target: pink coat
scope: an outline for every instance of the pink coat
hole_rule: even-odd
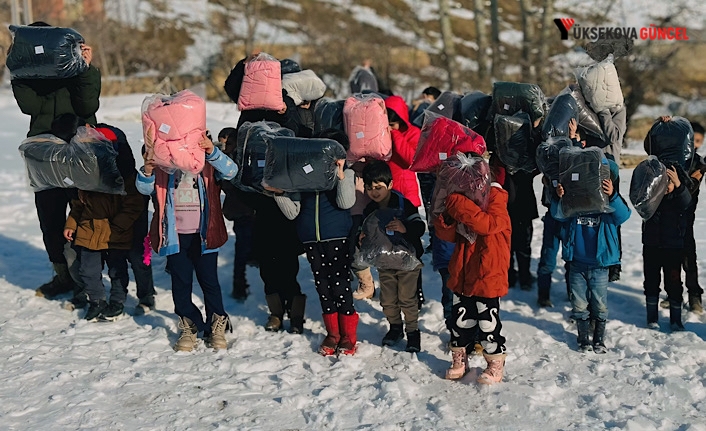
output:
[[[392,143],[386,109],[383,99],[369,95],[350,97],[345,101],[343,112],[344,120],[344,126],[350,142],[350,147],[347,159],[354,162],[366,157],[385,161],[390,160],[392,153]]]
[[[154,143],[154,154],[153,161],[159,166],[171,169],[175,168],[197,174],[203,169],[205,162],[205,152],[198,146],[206,129],[206,112],[205,101],[189,90],[184,90],[172,96],[158,96],[147,102],[142,116],[143,128],[146,143],[151,139]]]
[[[285,107],[282,94],[281,66],[279,61],[265,60],[253,60],[245,63],[245,72],[237,104],[240,111],[260,109],[279,111]]]

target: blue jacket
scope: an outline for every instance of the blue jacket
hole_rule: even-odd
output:
[[[298,217],[296,218],[297,230],[300,241],[304,243],[313,242],[318,242],[337,239],[348,239],[352,225],[352,218],[349,209],[343,209],[338,206],[336,200],[336,189],[325,192],[319,192],[301,193],[301,208]]]
[[[620,263],[620,247],[618,237],[618,226],[629,219],[631,211],[622,197],[616,191],[610,199],[609,203],[614,212],[591,215],[600,219],[598,227],[596,250],[596,262],[599,267],[606,267]],[[564,226],[562,238],[562,258],[568,262],[574,260],[575,249],[577,241],[577,233],[579,236],[583,230],[577,229],[577,225],[579,217],[561,218],[558,217],[559,209],[559,200],[552,200],[551,207],[551,212],[556,220],[563,222]]]
[[[450,242],[439,239],[435,234],[432,243],[432,254],[433,268],[436,272],[440,269],[448,268],[450,260],[455,248],[455,242]]]

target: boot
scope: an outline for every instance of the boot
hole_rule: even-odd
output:
[[[689,295],[689,304],[690,310],[694,313],[699,314],[703,314],[702,300],[700,295]]]
[[[553,307],[550,298],[551,274],[538,274],[537,278],[538,292],[538,304],[540,307],[547,308]]]
[[[450,348],[452,356],[452,363],[450,368],[446,372],[446,379],[453,380],[457,380],[461,378],[469,372],[470,368],[468,362],[468,357],[466,353],[466,347],[464,346],[460,347],[452,346]]]
[[[667,309],[669,309],[669,299],[667,298],[665,299],[660,301],[660,308]]]
[[[646,297],[647,326],[651,329],[659,329],[658,318],[659,314],[658,309],[659,297],[655,296],[656,297]]]
[[[89,307],[84,317],[86,321],[93,322],[98,321],[98,319],[101,314],[106,308],[107,304],[105,300],[100,300],[96,301],[89,301]]]
[[[232,291],[231,295],[236,301],[241,302],[245,302],[249,294],[249,286],[244,276],[240,277],[234,277]]]
[[[196,325],[188,318],[180,316],[178,326],[181,332],[179,337],[174,346],[174,350],[179,351],[185,351],[189,352],[193,350],[196,343],[198,330]]]
[[[620,264],[616,264],[616,265],[609,266],[609,282],[614,282],[620,280],[621,269],[621,265]]]
[[[278,331],[282,329],[282,322],[284,314],[284,310],[281,298],[280,298],[279,294],[270,294],[265,297],[270,313],[267,323],[265,325],[265,330],[268,331],[274,332]]]
[[[138,304],[134,311],[135,315],[144,315],[150,312],[155,310],[155,306],[156,304],[154,295],[149,295],[140,299]]]
[[[327,335],[319,348],[319,353],[324,356],[334,356],[337,352],[338,344],[341,338],[339,328],[339,316],[337,312],[333,312],[335,313],[323,314],[323,321],[327,331]]]
[[[383,338],[382,343],[383,346],[391,346],[403,339],[404,335],[403,328],[403,324],[391,324],[389,330]]]
[[[577,341],[580,352],[588,352],[592,350],[591,344],[589,340],[590,325],[590,321],[587,319],[579,319],[576,321],[578,334]]]
[[[356,350],[357,336],[357,327],[359,319],[358,314],[354,312],[352,315],[338,314],[339,326],[341,337],[338,347],[338,353],[346,355],[354,355]]]
[[[358,271],[355,274],[358,279],[359,283],[358,289],[353,293],[353,298],[357,300],[364,299],[370,299],[374,297],[375,291],[375,287],[372,275],[370,268],[366,268],[366,269]]]
[[[53,263],[53,268],[56,273],[52,280],[44,284],[37,289],[36,290],[36,296],[52,299],[59,295],[73,291],[75,286],[73,280],[70,275],[67,263]]]
[[[302,334],[304,331],[304,320],[306,301],[306,295],[303,294],[299,295],[295,295],[291,303],[291,309],[289,314],[290,320],[290,325],[289,332],[295,334]]]
[[[111,301],[104,309],[98,317],[98,320],[103,321],[114,321],[120,319],[123,315],[124,310],[124,306],[122,303]]]
[[[417,353],[421,351],[420,342],[421,335],[419,330],[407,333],[407,345],[405,350],[406,352]]]
[[[211,332],[208,338],[208,343],[214,350],[227,349],[227,341],[225,337],[225,331],[231,327],[230,321],[228,316],[221,316],[213,313],[211,328]]]
[[[485,353],[483,355],[487,362],[487,367],[477,379],[478,383],[485,384],[501,383],[503,377],[505,360],[507,355],[504,353],[490,355]]]
[[[670,300],[670,328],[672,332],[684,331],[685,329],[682,323],[681,318],[682,305],[681,300]]]
[[[606,321],[597,319],[595,321],[595,327],[593,337],[593,351],[598,354],[603,354],[607,352],[607,349],[604,342],[605,329],[606,325]]]

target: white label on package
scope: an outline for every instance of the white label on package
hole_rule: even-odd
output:
[[[38,45],[34,47],[35,54],[39,55],[40,54],[44,54],[44,47],[42,45]]]
[[[357,132],[356,134],[356,138],[359,139],[365,138],[364,137],[364,132]]]
[[[508,109],[509,111],[510,107],[508,104],[504,104],[503,109],[507,111]]]
[[[390,229],[386,229],[386,235],[391,236],[393,236],[395,232],[396,231],[394,231]]]
[[[257,165],[260,169],[261,168],[265,167],[265,160],[257,160]]]
[[[74,183],[70,178],[66,177],[63,180],[63,182],[70,186],[73,185],[74,185]]]
[[[171,128],[172,127],[165,123],[162,123],[159,128],[159,131],[163,133],[168,134]]]
[[[579,173],[572,173],[571,180],[572,181],[579,181]]]
[[[444,105],[443,104],[439,104],[437,108],[439,109],[437,110],[441,110],[440,111],[444,109]]]
[[[306,174],[312,173],[314,169],[313,168],[310,164],[308,164],[304,166],[303,169]]]
[[[554,188],[555,186],[555,189],[558,185],[558,180],[552,180],[552,184]]]
[[[443,160],[442,161],[447,159],[447,153],[442,153],[444,152],[440,153],[439,154],[439,160]]]

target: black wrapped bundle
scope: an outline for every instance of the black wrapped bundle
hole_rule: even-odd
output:
[[[651,218],[657,210],[667,190],[669,182],[666,167],[660,162],[656,156],[652,155],[635,167],[631,180],[629,197],[637,213],[645,220]]]
[[[279,60],[281,67],[281,74],[283,75],[293,73],[301,72],[301,68],[299,64],[295,61],[287,58],[288,59]]]
[[[461,121],[460,122],[480,134],[485,130],[483,127],[487,128],[488,123],[487,119],[489,110],[492,103],[492,96],[491,96],[479,91],[475,91],[466,94],[460,99]]]
[[[558,137],[551,137],[546,141],[539,145],[536,151],[536,156],[535,158],[538,169],[551,180],[558,180],[560,176],[561,172],[559,165],[559,154],[561,149],[573,146],[572,140],[564,136],[560,136]]]
[[[583,215],[610,212],[609,197],[603,192],[602,181],[610,178],[610,169],[608,162],[600,148],[594,147],[583,149],[576,147],[563,148],[559,153],[559,164],[561,171],[559,181],[564,189],[564,194],[561,200],[561,209],[564,217],[571,217]]]
[[[603,142],[610,143],[604,132],[597,114],[588,106],[582,93],[580,87],[576,84],[572,84],[561,92],[560,95],[569,94],[573,97],[577,105],[577,117],[579,132],[583,135],[589,135]]]
[[[460,113],[460,105],[461,97],[459,94],[449,91],[443,91],[440,95],[426,110],[432,112],[450,119],[457,120]],[[421,128],[424,121],[423,115],[416,118],[413,124]]]
[[[336,160],[346,160],[346,151],[338,142],[328,139],[316,139],[289,137],[274,137],[269,141],[266,156],[266,161],[263,182],[272,187],[289,192],[312,192],[332,190],[336,185],[338,168]]]
[[[573,118],[578,122],[578,106],[576,100],[569,94],[561,94],[554,99],[543,124],[541,135],[544,141],[551,137],[569,136],[569,132],[568,123]]]
[[[656,156],[663,163],[668,166],[675,164],[679,164],[688,171],[689,169],[688,163],[690,162],[694,153],[694,134],[690,122],[683,117],[675,116],[670,121],[664,122],[660,120],[656,121],[648,133],[644,141],[644,148],[647,154]]]
[[[362,231],[365,235],[361,242],[361,246],[355,258],[356,264],[362,266],[373,266],[379,269],[401,270],[410,271],[422,264],[416,257],[416,252],[414,246],[408,243],[400,232],[386,230],[386,225],[395,218],[402,219],[403,215],[399,209],[380,208],[368,216],[363,223]]]
[[[536,167],[534,156],[535,151],[532,147],[531,132],[532,126],[530,117],[527,113],[519,112],[513,116],[501,115],[496,115],[494,120],[495,140],[496,149],[501,160],[507,168],[509,174],[513,174],[521,170],[528,172],[532,172]]]
[[[20,144],[19,151],[24,159],[31,187],[36,192],[53,188],[76,188],[80,190],[116,194],[125,194],[124,181],[117,167],[116,159],[118,155],[111,142],[107,141],[103,135],[93,129],[81,127],[69,144],[53,135],[39,135],[28,138]]]
[[[334,129],[344,131],[344,126],[343,111],[345,100],[336,100],[329,98],[321,98],[316,104],[314,110],[314,132],[317,133],[327,129]]]
[[[81,55],[81,46],[84,42],[84,38],[73,29],[57,27],[35,27],[10,25],[10,29],[14,37],[6,61],[12,79],[54,79],[71,78],[85,71],[89,67]]]
[[[266,161],[266,155],[268,142],[276,136],[294,136],[294,132],[288,129],[281,127],[278,123],[261,121],[253,123],[246,122],[239,126],[235,156],[235,161],[239,168],[238,174],[231,182],[241,190],[249,192],[258,192],[268,195],[273,194],[263,188],[262,183]]]
[[[492,102],[491,109],[489,113],[491,116],[496,114],[505,115],[512,115],[520,111],[528,113],[531,119],[532,124],[545,115],[545,97],[540,87],[535,84],[508,82],[495,82],[493,86]]]

